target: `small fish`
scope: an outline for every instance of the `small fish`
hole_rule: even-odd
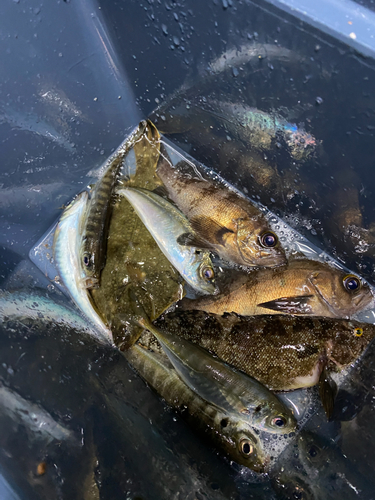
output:
[[[273,141],[275,142],[279,138],[283,138],[289,148],[290,153],[294,158],[299,160],[309,156],[317,144],[316,139],[302,128],[293,123],[290,123],[281,116],[275,112],[267,113],[258,109],[247,106],[241,103],[234,103],[222,101],[206,100],[199,105],[202,111],[202,105],[206,106],[207,113],[217,117],[221,122],[225,124],[227,131],[247,145],[260,150],[269,150]]]
[[[138,319],[138,324],[153,333],[162,346],[165,353],[181,378],[187,385],[203,399],[237,418],[242,418],[252,426],[268,432],[285,434],[295,431],[296,422],[292,414],[276,396],[263,385],[256,380],[232,368],[220,360],[214,358],[206,351],[180,337],[161,331],[144,318]]]
[[[88,192],[82,192],[69,204],[62,214],[58,223],[55,231],[53,247],[54,249],[54,257],[59,273],[61,279],[78,308],[82,311],[89,321],[93,324],[104,339],[113,343],[112,334],[95,310],[89,296],[89,293],[83,283],[83,271],[80,259],[80,251],[82,230],[87,209],[88,199]]]
[[[124,196],[127,199],[157,243],[160,249],[182,276],[186,282],[190,284],[194,289],[203,294],[212,294],[215,292],[214,277],[214,272],[209,252],[196,247],[180,245],[177,240],[182,234],[193,231],[186,217],[170,203],[163,198],[152,192],[144,189],[126,188],[118,190],[117,194]]]
[[[144,132],[146,127],[146,122],[142,121],[132,134],[123,142],[112,156],[107,161],[103,169],[104,174],[94,187],[89,204],[85,225],[83,229],[83,236],[80,252],[80,257],[82,261],[82,267],[84,271],[84,280],[86,288],[98,288],[100,283],[100,274],[105,264],[106,247],[108,228],[111,215],[111,197],[117,178],[119,171],[122,167],[124,158],[133,145],[140,139]]]
[[[368,285],[359,277],[334,268],[326,264],[305,259],[291,260],[287,266],[276,269],[260,269],[231,283],[228,290],[214,297],[191,300],[186,299],[181,306],[185,309],[197,309],[221,315],[226,312],[234,312],[240,315],[247,316],[262,314],[285,314],[308,315],[342,318],[348,318],[366,308],[373,300],[373,295]]]
[[[177,311],[166,314],[155,322],[156,327],[172,335],[181,337],[197,344],[223,361],[255,378],[272,390],[284,391],[317,385],[323,371],[340,371],[358,359],[375,336],[375,325],[354,321],[315,317],[265,315],[248,317],[242,317],[235,314],[227,314],[220,316],[200,311]]]
[[[192,233],[188,232],[179,238],[180,243],[187,245],[194,245],[213,250],[224,260],[243,266],[273,267],[285,264],[286,258],[276,235],[271,230],[262,212],[242,196],[226,187],[215,184],[211,181],[194,178],[184,174],[177,168],[173,168],[166,152],[164,151],[158,165],[157,173],[166,188],[168,196],[186,216],[189,220],[193,229]]]
[[[131,363],[141,376],[168,404],[182,413],[183,418],[187,420],[193,428],[199,430],[204,437],[212,442],[232,460],[257,472],[264,472],[270,460],[264,453],[259,439],[244,418],[235,418],[229,413],[224,412],[215,406],[208,403],[189,388],[181,379],[174,368],[163,358],[136,344],[123,353],[127,360]]]

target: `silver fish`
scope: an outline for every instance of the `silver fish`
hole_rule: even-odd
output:
[[[53,247],[54,249],[54,258],[62,281],[77,306],[94,326],[104,339],[113,343],[112,334],[95,310],[83,281],[83,272],[79,256],[81,241],[82,230],[87,210],[88,196],[88,192],[82,192],[70,203],[61,216],[55,231]]]
[[[163,198],[152,192],[144,189],[126,188],[118,190],[118,193],[126,198],[132,206],[166,257],[182,276],[186,282],[190,284],[194,289],[203,294],[213,294],[215,291],[215,286],[213,282],[214,276],[214,272],[209,252],[192,246],[188,247],[184,245],[180,245],[177,241],[182,234],[191,233],[193,230],[190,224],[184,215],[170,203]]]
[[[262,384],[255,379],[243,373],[232,368],[217,358],[212,357],[207,351],[181,338],[159,330],[143,317],[138,319],[138,323],[155,335],[172,364],[182,379],[191,389],[208,402],[216,406],[236,418],[242,418],[253,426],[269,432],[286,434],[295,430],[296,424],[294,416],[274,394]]]

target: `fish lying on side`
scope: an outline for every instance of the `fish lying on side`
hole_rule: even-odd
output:
[[[146,121],[142,121],[132,134],[123,142],[112,156],[107,161],[104,167],[104,174],[96,184],[93,190],[87,211],[86,220],[83,229],[83,236],[80,251],[80,255],[84,277],[85,286],[88,288],[95,288],[99,287],[100,281],[100,274],[105,264],[106,246],[108,232],[108,228],[111,215],[111,198],[118,174],[123,164],[123,160],[130,149],[140,138],[144,133],[147,124]]]
[[[194,289],[203,294],[213,294],[215,291],[215,286],[213,282],[214,276],[214,272],[209,252],[196,247],[180,245],[178,242],[178,237],[187,232],[191,233],[192,229],[186,217],[170,203],[165,199],[150,191],[144,189],[124,188],[117,191],[119,195],[123,196],[127,199],[157,243],[160,249],[182,276],[186,282],[190,284]]]
[[[181,378],[187,385],[203,399],[237,418],[243,418],[252,426],[273,433],[285,434],[295,431],[296,422],[292,414],[276,396],[257,380],[238,371],[212,356],[206,351],[180,337],[158,329],[144,317],[137,320],[138,324],[153,333],[162,346],[165,353]]]
[[[243,266],[275,267],[285,263],[286,257],[276,235],[271,230],[264,216],[257,207],[236,192],[207,180],[194,178],[183,173],[178,168],[174,168],[165,150],[161,146],[161,157],[158,164],[157,173],[166,188],[168,196],[186,216],[190,222],[193,232],[188,231],[178,239],[180,243],[209,249],[217,253],[222,259]]]
[[[69,204],[62,214],[58,223],[55,231],[53,247],[54,249],[54,257],[59,273],[60,278],[67,289],[77,307],[82,311],[89,321],[93,324],[104,339],[113,343],[112,334],[94,308],[89,296],[89,292],[84,285],[83,278],[83,271],[81,266],[80,253],[81,238],[84,221],[87,212],[88,196],[88,192],[82,192]]]
[[[264,472],[269,462],[269,458],[265,456],[259,438],[248,424],[245,418],[240,419],[208,403],[191,390],[181,379],[174,368],[164,358],[143,348],[137,344],[122,353],[148,384],[171,406],[181,412],[183,417],[196,429],[201,432],[204,437],[212,442],[232,460],[257,472]]]
[[[221,315],[226,312],[233,312],[245,316],[264,314],[287,314],[308,315],[343,318],[348,318],[366,308],[373,300],[373,295],[368,285],[359,277],[334,268],[326,264],[305,259],[297,259],[292,261],[286,266],[275,269],[260,269],[231,283],[229,289],[220,294],[209,298],[187,299],[180,305],[185,309],[197,309]]]
[[[330,389],[329,372],[341,370],[357,360],[375,336],[375,325],[353,321],[316,317],[282,316],[272,315],[241,317],[235,314],[227,314],[220,316],[200,311],[185,311],[178,310],[165,315],[154,323],[158,328],[174,336],[178,336],[197,344],[230,365],[257,379],[271,390],[286,391],[320,384],[322,401],[328,414],[332,411],[332,399],[334,395]]]

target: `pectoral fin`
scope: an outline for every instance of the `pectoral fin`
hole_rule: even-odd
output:
[[[337,393],[337,385],[332,379],[327,372],[325,368],[324,368],[321,373],[319,380],[319,392],[322,403],[328,420],[330,420],[332,416],[333,412],[334,404]]]
[[[192,233],[182,233],[177,239],[177,243],[184,246],[191,246],[204,249],[208,249],[212,247],[211,246],[210,243],[201,238],[197,235]]]
[[[305,295],[301,296],[283,297],[271,301],[258,304],[257,306],[283,313],[290,314],[308,314],[312,312],[312,308],[309,302],[313,295]]]
[[[190,222],[194,230],[203,238],[213,244],[225,245],[225,236],[229,234],[233,234],[235,232],[222,225],[217,221],[205,216],[195,217],[190,220]]]

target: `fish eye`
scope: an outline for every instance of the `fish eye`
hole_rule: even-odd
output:
[[[260,242],[263,247],[267,248],[271,248],[276,246],[278,242],[278,237],[272,232],[265,232],[267,233],[263,233],[260,237]]]
[[[276,416],[278,417],[273,418],[271,422],[271,424],[277,427],[282,428],[286,425],[286,421],[285,417],[281,416]]]
[[[363,328],[359,327],[358,327],[354,329],[354,335],[357,337],[361,337],[363,334]]]
[[[314,458],[318,455],[319,449],[315,445],[311,445],[308,451],[308,454],[313,458]]]
[[[212,280],[214,277],[214,271],[212,267],[208,266],[203,266],[200,271],[202,278],[206,279],[208,281]]]
[[[249,457],[253,454],[254,450],[254,447],[250,440],[246,439],[242,439],[240,442],[239,447],[241,454],[245,457]]]
[[[352,275],[346,275],[343,280],[343,284],[346,290],[349,291],[354,291],[360,288],[361,287],[361,283],[359,279],[356,276]]]
[[[84,254],[83,261],[84,265],[87,267],[89,265],[90,261],[90,256],[86,254],[85,256]]]

